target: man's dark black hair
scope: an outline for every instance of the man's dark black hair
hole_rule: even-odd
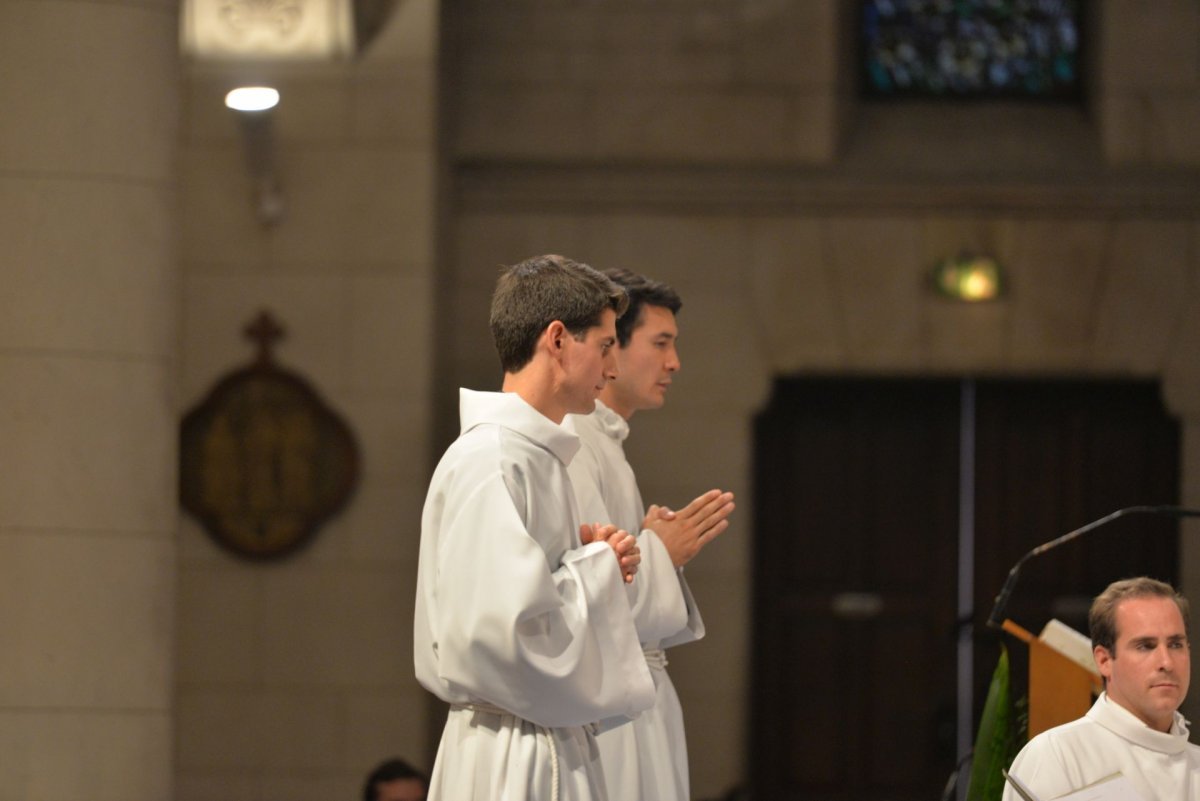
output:
[[[368,775],[363,788],[363,801],[377,801],[377,784],[400,779],[418,779],[424,787],[428,789],[428,778],[422,773],[402,759],[392,758],[381,763]]]
[[[619,316],[616,323],[617,342],[622,348],[628,345],[634,331],[642,322],[642,308],[647,305],[666,308],[677,315],[682,306],[682,300],[676,291],[668,285],[621,268],[611,268],[601,271],[611,280],[626,291],[629,299],[628,307],[624,314]]]

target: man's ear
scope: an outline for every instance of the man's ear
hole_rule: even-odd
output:
[[[1093,658],[1101,675],[1105,681],[1111,678],[1112,669],[1111,662],[1114,658],[1107,648],[1097,644],[1093,649]]]
[[[556,320],[551,322],[543,332],[544,342],[551,353],[556,355],[560,353],[564,347],[564,340],[569,334],[565,326],[561,321]]]

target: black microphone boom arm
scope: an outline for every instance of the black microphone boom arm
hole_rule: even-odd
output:
[[[1175,517],[1200,517],[1200,510],[1171,506],[1134,506],[1120,509],[1050,541],[1037,546],[1020,558],[1011,569],[1000,591],[996,597],[987,625],[992,628],[1002,628],[1004,611],[1015,586],[1019,572],[1025,562],[1084,534],[1126,515],[1147,513],[1165,515]]]

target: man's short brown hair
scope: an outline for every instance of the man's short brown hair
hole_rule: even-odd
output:
[[[1179,609],[1186,629],[1189,621],[1189,602],[1169,584],[1143,576],[1116,581],[1111,584],[1093,600],[1089,613],[1089,631],[1093,647],[1102,646],[1114,657],[1118,633],[1116,629],[1116,613],[1118,605],[1123,601],[1135,598],[1158,597],[1168,598],[1174,601]]]
[[[598,325],[604,309],[613,309],[619,318],[629,303],[625,291],[601,273],[587,265],[560,255],[545,255],[531,258],[503,270],[493,295],[490,316],[490,327],[503,370],[507,373],[516,373],[532,359],[539,336],[553,321],[560,321],[573,336],[581,340],[589,329]]]

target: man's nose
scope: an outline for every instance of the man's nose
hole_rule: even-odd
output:
[[[669,372],[676,372],[681,369],[681,361],[676,350],[673,346],[670,351],[666,365],[666,370]]]
[[[1159,670],[1173,670],[1175,666],[1177,654],[1168,645],[1164,645],[1156,649],[1156,656]]]

